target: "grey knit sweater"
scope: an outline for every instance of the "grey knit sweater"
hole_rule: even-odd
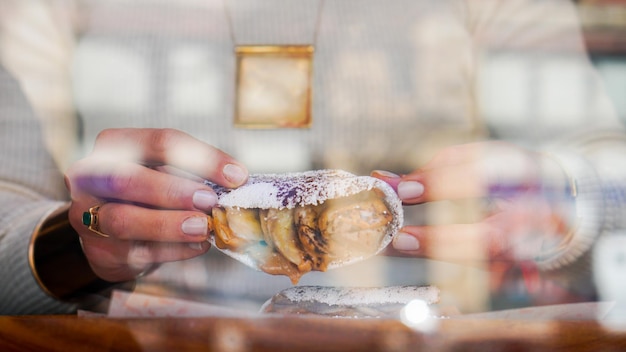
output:
[[[67,198],[61,173],[43,144],[40,122],[34,114],[16,81],[0,65],[0,151],[0,257],[0,276],[2,280],[2,287],[0,291],[0,312],[6,314],[47,313],[70,312],[73,307],[57,302],[45,294],[34,280],[28,262],[28,246],[35,226],[50,210],[61,205]]]

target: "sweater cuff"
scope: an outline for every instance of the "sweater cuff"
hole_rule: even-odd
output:
[[[583,158],[575,154],[561,151],[550,152],[549,156],[561,166],[570,183],[570,195],[574,203],[575,217],[569,233],[556,243],[545,241],[543,247],[542,252],[534,259],[540,270],[554,270],[571,264],[576,261],[591,249],[595,241],[602,231],[604,222],[603,217],[604,201],[601,182],[593,166]]]
[[[92,270],[83,252],[79,236],[69,223],[68,214],[69,204],[65,204],[50,211],[40,222],[36,227],[31,237],[28,254],[29,264],[34,277],[44,292],[56,299],[62,301],[93,305],[107,298],[110,289],[122,285],[100,279]]]

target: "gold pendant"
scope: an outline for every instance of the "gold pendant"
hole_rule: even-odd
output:
[[[236,93],[234,123],[235,127],[248,128],[305,128],[311,126],[311,94],[313,55],[314,49],[313,45],[269,45],[265,46],[253,45],[235,47],[237,61]]]

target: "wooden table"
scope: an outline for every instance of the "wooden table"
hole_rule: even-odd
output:
[[[62,316],[1,316],[0,321],[0,351],[177,351],[200,350],[239,351],[415,351],[423,350],[456,351],[626,351],[626,331],[611,330],[593,321],[534,321],[475,319],[441,319],[438,330],[432,333],[419,333],[394,320],[287,317],[241,318],[121,318]]]

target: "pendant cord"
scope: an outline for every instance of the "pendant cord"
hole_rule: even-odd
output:
[[[314,31],[313,40],[313,46],[316,47],[319,33],[321,25],[321,21],[323,9],[325,1],[326,0],[319,0],[318,9]]]
[[[233,21],[227,2],[228,0],[224,0],[222,1],[225,14],[228,24],[229,36],[234,46],[237,46],[237,42],[235,36]]]
[[[237,46],[237,42],[235,34],[234,26],[234,22],[231,13],[230,9],[227,3],[230,0],[223,0],[223,6],[225,14],[228,24],[229,36],[233,44],[233,45]],[[319,31],[321,26],[321,21],[324,4],[326,0],[319,0],[318,9],[315,24],[313,36],[313,41],[312,45],[315,47],[317,43]]]

